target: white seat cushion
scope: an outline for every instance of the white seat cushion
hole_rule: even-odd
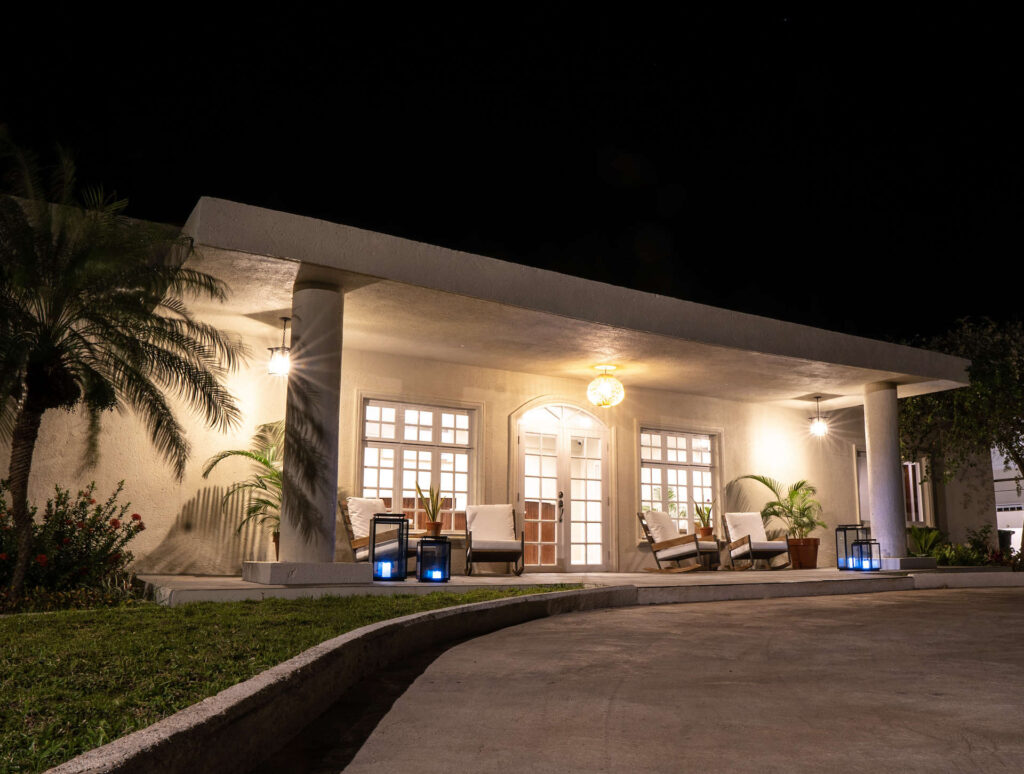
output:
[[[517,552],[521,549],[521,544],[519,540],[477,540],[474,532],[474,537],[472,543],[472,549],[474,552],[479,551],[502,551]]]
[[[472,534],[474,547],[480,546],[482,542],[490,540],[505,541],[515,540],[514,513],[512,504],[502,504],[500,505],[471,505],[466,508],[467,528]]]
[[[369,535],[370,520],[374,514],[386,512],[386,507],[382,499],[348,497],[347,504],[350,522],[355,538],[364,537]]]
[[[656,555],[659,561],[670,560],[686,556],[694,556],[698,553],[696,543],[689,542],[684,544],[657,551]]]
[[[718,546],[717,542],[700,540],[699,543],[699,547],[702,552],[710,552],[718,550]]]
[[[751,541],[748,548],[746,544],[732,549],[731,554],[733,557],[747,554],[751,549],[756,553],[768,553],[772,552],[781,553],[788,551],[788,545],[786,541]]]
[[[752,542],[767,541],[763,520],[760,513],[756,512],[725,513],[725,519],[729,535],[729,540],[733,542],[745,536],[750,536]]]
[[[668,513],[655,511],[647,511],[644,515],[646,521],[654,543],[659,543],[681,536],[675,520]]]

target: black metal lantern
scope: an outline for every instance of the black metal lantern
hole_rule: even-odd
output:
[[[369,548],[369,558],[373,571],[373,579],[385,581],[404,581],[407,574],[408,521],[403,514],[376,514],[371,518]]]
[[[869,539],[867,540],[857,540],[852,543],[852,549],[850,563],[853,566],[850,568],[862,571],[877,571],[881,569],[881,558],[880,545],[877,540]]]
[[[421,582],[447,582],[450,578],[451,554],[451,544],[446,536],[432,537],[427,536],[419,539],[417,547],[417,579]]]
[[[852,546],[854,541],[870,539],[870,531],[868,527],[861,525],[839,525],[836,529],[836,546],[837,566],[839,570],[856,569],[852,563]]]

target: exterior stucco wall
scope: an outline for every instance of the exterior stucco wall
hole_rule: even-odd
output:
[[[973,458],[972,464],[961,469],[951,481],[945,482],[941,480],[941,470],[934,471],[934,505],[936,526],[947,534],[951,542],[967,542],[967,530],[976,530],[987,525],[992,527],[993,532],[990,544],[993,548],[997,546],[996,527],[996,503],[990,458],[984,455]]]
[[[246,412],[243,426],[229,436],[188,422],[192,454],[184,480],[177,483],[150,443],[141,421],[130,415],[111,414],[105,419],[99,468],[84,473],[77,471],[84,437],[84,422],[77,416],[53,411],[45,418],[31,478],[31,502],[42,505],[56,483],[76,489],[95,479],[99,496],[105,496],[118,480],[125,479],[125,496],[145,519],[147,528],[132,545],[140,572],[236,573],[243,558],[270,558],[272,550],[265,532],[252,527],[236,534],[240,504],[221,505],[224,487],[248,474],[248,464],[240,460],[227,461],[208,481],[200,477],[203,461],[223,448],[246,448],[256,425],[284,417],[285,381],[266,375],[262,347],[274,344],[277,333],[268,325],[264,342],[248,339],[255,352],[251,365],[228,382]],[[639,426],[710,432],[719,438],[715,480],[726,510],[758,510],[767,498],[767,490],[752,481],[729,485],[737,476],[759,472],[788,483],[804,477],[817,485],[829,527],[855,520],[855,480],[852,448],[857,439],[837,434],[818,440],[807,433],[809,412],[653,390],[629,389],[627,380],[627,398],[619,407],[597,412],[610,429],[612,475],[611,488],[612,569],[627,571],[654,564],[645,546],[640,548],[635,513],[639,504]],[[346,494],[359,493],[359,399],[373,397],[478,408],[477,490],[482,502],[507,502],[516,495],[509,481],[510,416],[525,404],[544,396],[585,406],[586,382],[344,349],[342,364],[339,485]],[[829,531],[823,531],[819,565],[830,566],[835,548]],[[0,462],[6,471],[7,449],[0,451]]]
[[[251,526],[238,533],[236,529],[242,514],[238,501],[224,506],[221,498],[227,486],[249,474],[245,461],[225,460],[207,481],[200,476],[203,464],[211,455],[226,448],[247,448],[256,425],[283,417],[285,382],[267,375],[263,347],[280,342],[269,327],[265,341],[246,336],[255,353],[249,367],[229,377],[227,384],[244,411],[243,425],[229,435],[204,427],[180,404],[171,403],[180,422],[185,426],[192,453],[182,482],[175,481],[170,467],[158,454],[142,421],[132,413],[104,415],[99,465],[91,470],[80,470],[87,432],[83,416],[62,411],[49,411],[44,417],[30,475],[29,502],[41,510],[57,483],[74,492],[95,480],[97,501],[104,501],[120,480],[125,482],[121,501],[131,501],[131,511],[141,514],[147,528],[129,544],[139,571],[200,574],[235,574],[243,558],[270,558],[273,548],[266,531]],[[0,448],[0,468],[6,478],[10,448],[3,444]]]
[[[993,484],[994,468],[989,465],[990,459],[985,456],[979,456],[968,466],[963,469],[950,481],[943,481],[943,471],[938,467],[924,480],[925,515],[954,542],[966,542],[968,529],[977,529],[990,524],[996,530],[996,507],[997,496]],[[860,451],[865,451],[863,412],[857,407],[838,412],[839,425]],[[996,537],[993,533],[992,546],[996,546]]]
[[[620,406],[595,412],[611,430],[612,482],[611,524],[617,546],[618,571],[628,571],[654,564],[646,548],[638,548],[639,533],[635,513],[639,506],[639,426],[717,433],[720,456],[716,462],[717,482],[727,510],[759,510],[767,498],[768,491],[753,481],[728,486],[737,476],[761,472],[787,484],[804,477],[817,485],[829,527],[855,520],[855,484],[852,440],[844,437],[814,438],[808,434],[808,412],[653,390],[629,389],[625,401]],[[360,398],[375,397],[481,408],[482,432],[476,461],[482,474],[481,490],[484,502],[509,502],[516,494],[509,481],[510,417],[526,403],[547,396],[553,401],[568,400],[585,408],[586,382],[346,350],[343,359],[342,436],[338,484],[348,493],[358,490],[359,472],[358,418]],[[819,565],[828,566],[834,559],[834,543],[830,533],[823,530]]]

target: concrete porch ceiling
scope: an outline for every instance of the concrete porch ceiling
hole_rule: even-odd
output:
[[[901,397],[965,385],[966,361],[949,356],[657,296],[292,215],[203,198],[185,228],[194,237],[201,257],[196,266],[226,281],[233,292],[228,304],[203,310],[232,328],[263,341],[290,311],[292,285],[301,261],[339,271],[345,285],[344,347],[525,373],[590,380],[598,364],[614,364],[625,387],[662,390],[807,409],[816,394],[825,395],[824,410],[862,404],[864,384],[880,381],[896,382]]]

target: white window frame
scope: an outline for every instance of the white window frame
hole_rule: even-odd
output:
[[[410,453],[428,452],[431,456],[429,468],[419,469],[415,477],[424,493],[431,486],[441,486],[447,474],[451,474],[452,486],[443,488],[442,495],[451,495],[451,516],[445,518],[445,529],[465,529],[465,506],[473,501],[476,493],[477,439],[478,411],[471,407],[445,405],[361,396],[359,411],[360,447],[356,489],[360,496],[373,496],[391,500],[390,511],[407,513],[414,527],[421,526],[422,504],[415,495],[413,508],[404,508],[404,458]],[[393,454],[391,495],[384,494],[380,486],[367,486],[367,449],[391,449]],[[368,436],[368,424],[374,421],[367,416],[370,408],[395,410],[393,438]],[[449,442],[442,441],[443,432],[450,429],[442,426],[442,414],[467,417],[466,427],[452,427],[454,439]],[[466,470],[442,470],[442,457],[444,453],[466,454]],[[431,412],[431,425],[406,425],[406,411]],[[416,428],[415,439],[406,437],[406,429]],[[464,488],[458,484],[464,480]]]
[[[677,524],[681,532],[694,533],[697,522],[694,505],[719,502],[716,463],[719,450],[720,434],[715,432],[673,429],[651,425],[640,425],[638,434],[639,482],[640,510],[663,510],[673,514],[673,504],[667,496],[669,471],[686,473],[687,502],[683,505],[686,517],[677,517]],[[700,489],[709,491],[701,501],[695,501],[693,495],[694,487],[692,482],[694,473],[701,475]],[[679,448],[669,447],[669,437],[676,439],[686,439],[686,456],[684,461],[679,460]],[[655,445],[645,442],[652,436],[658,436],[661,442],[656,445],[661,459],[645,458],[645,449],[654,449]],[[699,462],[691,460],[695,438],[707,443],[707,449],[700,448],[701,458]],[[649,471],[659,470],[660,482],[646,482],[645,469]],[[648,487],[661,489],[658,497],[644,498]],[[717,524],[718,514],[712,513],[712,525]]]
[[[930,491],[923,476],[925,466],[919,461],[903,461],[901,473],[902,485],[904,489],[906,526],[933,526]]]

